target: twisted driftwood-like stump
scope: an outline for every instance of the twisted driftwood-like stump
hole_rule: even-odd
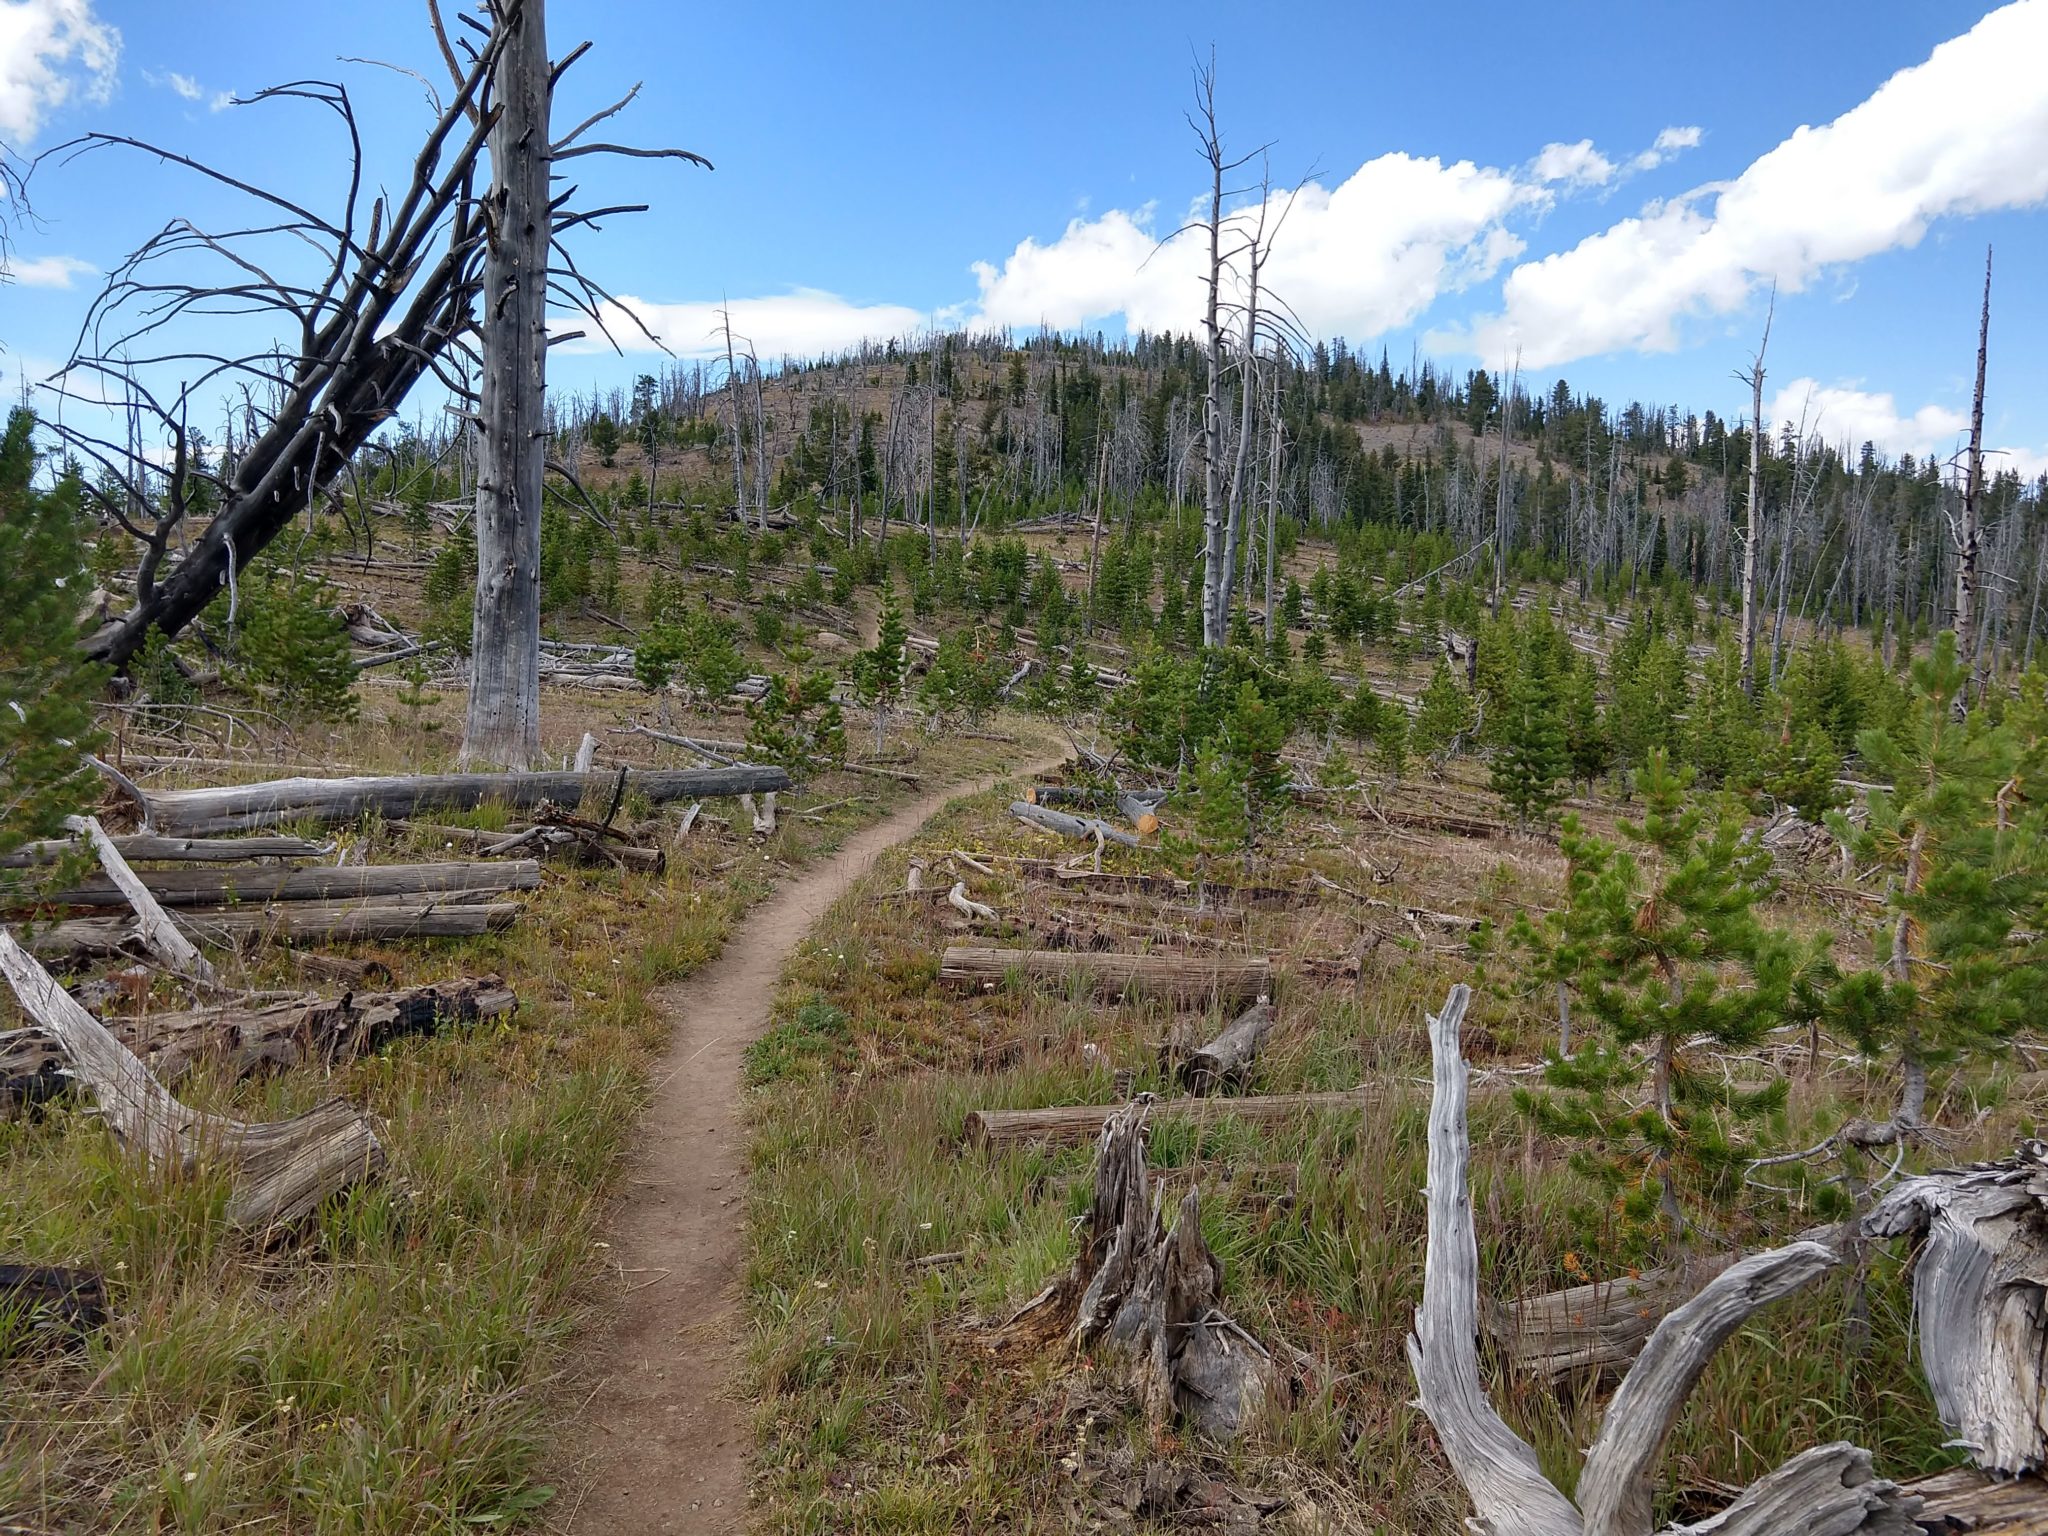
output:
[[[1479,1373],[1477,1248],[1468,1175],[1467,1076],[1458,1037],[1471,992],[1460,983],[1429,1021],[1434,1069],[1428,1152],[1428,1229],[1424,1297],[1407,1347],[1422,1406],[1437,1431],[1444,1453],[1477,1510],[1467,1527],[1479,1536],[1650,1536],[1653,1475],[1665,1441],[1690,1391],[1720,1345],[1758,1309],[1795,1291],[1837,1261],[1826,1245],[1802,1242],[1748,1257],[1729,1267],[1659,1323],[1608,1409],[1577,1484],[1575,1504],[1545,1478],[1533,1449],[1508,1426],[1487,1398]],[[1667,1527],[1668,1536],[1846,1536],[1857,1532],[1912,1536],[1917,1500],[1872,1473],[1868,1451],[1836,1442],[1802,1453],[1744,1490],[1723,1512],[1695,1525]]]

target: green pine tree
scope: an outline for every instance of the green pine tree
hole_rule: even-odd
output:
[[[1458,684],[1448,662],[1441,659],[1420,699],[1409,742],[1414,751],[1428,758],[1458,750],[1473,724],[1473,709],[1470,697]]]
[[[1824,950],[1764,924],[1756,909],[1771,889],[1770,856],[1743,836],[1744,822],[1734,802],[1694,796],[1692,776],[1654,750],[1642,772],[1642,821],[1622,823],[1621,846],[1589,834],[1571,816],[1561,838],[1569,864],[1565,906],[1538,923],[1520,915],[1512,930],[1524,982],[1567,985],[1581,1005],[1577,1015],[1592,1026],[1584,1043],[1569,1055],[1553,1052],[1546,1066],[1546,1092],[1518,1095],[1518,1102],[1543,1130],[1581,1142],[1577,1164],[1609,1190],[1636,1235],[1676,1243],[1727,1207],[1741,1188],[1740,1171],[1785,1100],[1783,1078],[1747,1083],[1729,1077],[1717,1057],[1754,1048],[1771,1029],[1810,1015],[1825,974]]]
[[[106,679],[103,669],[83,663],[77,648],[78,609],[87,589],[82,523],[73,497],[38,494],[31,485],[36,461],[33,413],[17,407],[0,436],[0,848],[61,835],[65,818],[85,811],[98,795],[98,776],[85,758],[101,744],[92,706]],[[21,872],[0,873],[0,885],[21,879]]]
[[[1523,827],[1549,824],[1571,766],[1568,738],[1556,686],[1547,673],[1531,663],[1523,666],[1510,689],[1501,717],[1497,748],[1491,762],[1491,786]]]

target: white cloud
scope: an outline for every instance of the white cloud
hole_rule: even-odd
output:
[[[174,71],[168,73],[165,78],[168,85],[178,96],[190,101],[198,101],[205,92],[197,80],[190,76]]]
[[[1697,125],[1669,126],[1660,131],[1651,147],[1631,158],[1629,166],[1630,172],[1642,172],[1654,169],[1684,151],[1698,147],[1704,131]]]
[[[73,277],[95,273],[98,269],[88,262],[69,256],[55,255],[43,257],[0,262],[0,279],[28,287],[67,289],[73,287]]]
[[[2048,78],[2039,67],[2048,54],[2048,0],[2018,0],[1936,48],[1924,63],[1899,71],[1862,103],[1821,128],[1801,127],[1729,183],[1705,186],[1680,199],[1651,206],[1568,250],[1516,268],[1503,285],[1504,312],[1434,340],[1489,356],[1519,347],[1527,365],[1539,367],[1618,350],[1669,351],[1678,346],[1684,319],[1736,312],[1767,282],[1797,292],[1827,268],[1919,242],[1933,220],[2048,201]]]
[[[723,357],[725,346],[723,312],[729,308],[736,347],[744,351],[748,343],[765,366],[785,355],[808,357],[840,351],[865,339],[908,335],[927,327],[928,315],[896,304],[859,305],[820,289],[798,288],[786,294],[718,302],[658,303],[623,294],[607,311],[607,324],[621,347],[631,353],[654,350],[633,321],[634,316],[678,356],[696,358]],[[601,337],[593,334],[564,345],[564,350],[587,353],[610,350]],[[565,313],[554,319],[557,331],[591,330],[588,318]]]
[[[1607,184],[1614,177],[1616,170],[1614,163],[1594,147],[1590,139],[1583,139],[1573,144],[1553,143],[1544,146],[1532,163],[1531,172],[1536,180],[1543,183],[1563,182],[1576,186],[1594,186]]]
[[[1553,194],[1499,169],[1393,153],[1370,160],[1334,189],[1311,181],[1300,190],[1275,241],[1262,278],[1269,293],[1282,297],[1309,333],[1364,339],[1414,320],[1439,296],[1488,278],[1524,248],[1502,222],[1514,211],[1548,206]],[[1000,264],[974,263],[980,297],[968,312],[975,323],[992,327],[1071,328],[1119,316],[1133,329],[1192,331],[1202,319],[1206,238],[1191,230],[1157,247],[1152,207],[1073,220],[1058,239],[1046,245],[1027,238]],[[1287,197],[1276,192],[1268,205],[1269,229],[1280,216]]]
[[[209,111],[217,113],[236,105],[234,93],[224,90],[215,92],[209,102]]]
[[[79,94],[89,102],[102,103],[110,98],[121,48],[120,31],[95,17],[91,0],[0,0],[0,137],[21,148],[36,136],[46,116]]]
[[[1930,404],[1903,415],[1892,393],[1861,390],[1854,381],[1825,385],[1812,378],[1798,378],[1781,388],[1766,408],[1774,435],[1788,426],[1835,447],[1853,462],[1863,443],[1871,442],[1882,456],[1894,459],[1909,452],[1917,459],[1947,460],[1964,449],[1969,422],[1966,412]],[[2048,471],[2048,449],[2007,446],[1987,449],[1987,474],[2015,470],[2027,481]]]
[[[1909,452],[1920,458],[1953,451],[1957,437],[1968,429],[1967,414],[1931,404],[1903,416],[1892,393],[1867,392],[1851,382],[1823,386],[1811,377],[1795,379],[1778,390],[1765,411],[1775,433],[1789,426],[1854,455],[1867,440],[1888,458]]]

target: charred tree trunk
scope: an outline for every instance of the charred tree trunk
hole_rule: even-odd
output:
[[[489,230],[481,324],[484,362],[480,418],[481,456],[475,520],[478,568],[467,718],[461,763],[519,770],[531,768],[539,754],[540,515],[546,444],[544,416],[548,271],[551,241],[549,108],[551,89],[543,0],[510,0],[499,25],[507,33],[492,84],[499,115],[489,139],[494,184],[488,202]]]

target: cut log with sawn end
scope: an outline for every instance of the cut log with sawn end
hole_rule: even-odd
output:
[[[1253,1007],[1242,1014],[1212,1041],[1189,1054],[1180,1067],[1181,1081],[1191,1094],[1208,1094],[1221,1086],[1243,1082],[1278,1017],[1270,1001],[1262,996]]]

